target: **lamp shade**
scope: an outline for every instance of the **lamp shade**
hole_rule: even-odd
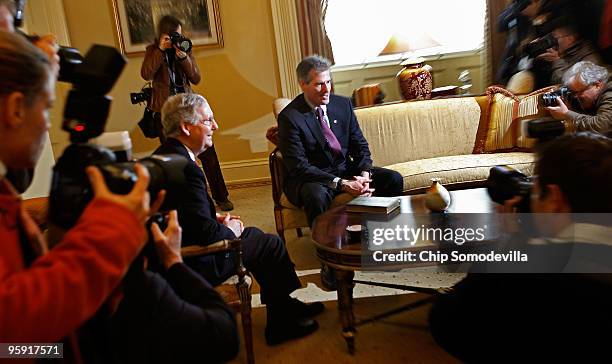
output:
[[[424,32],[417,33],[413,33],[405,35],[396,33],[392,35],[384,48],[379,54],[380,56],[403,53],[417,51],[415,50],[430,48],[439,46],[441,45],[428,34]]]

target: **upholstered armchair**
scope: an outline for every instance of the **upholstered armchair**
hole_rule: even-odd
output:
[[[181,248],[181,253],[184,258],[203,256],[217,253],[233,251],[236,261],[236,273],[225,282],[215,287],[215,289],[222,297],[227,304],[236,312],[240,314],[246,351],[247,363],[250,364],[254,363],[254,356],[252,334],[251,307],[251,294],[250,289],[252,280],[244,266],[242,260],[241,240],[223,240],[206,246],[190,246]]]
[[[283,192],[283,183],[287,172],[283,163],[281,152],[276,147],[269,156],[269,164],[272,183],[272,192],[274,204],[274,212],[276,228],[278,234],[284,242],[285,241],[284,230],[295,229],[299,238],[302,236],[301,228],[309,227],[305,212],[300,208],[292,204],[287,198]],[[282,98],[273,101],[273,111],[276,119],[283,108],[288,105],[291,100]],[[335,198],[332,202],[331,208],[344,204],[352,199],[351,195],[347,193],[342,193]],[[266,136],[273,144],[277,145],[277,140],[278,126],[274,125],[268,129]]]

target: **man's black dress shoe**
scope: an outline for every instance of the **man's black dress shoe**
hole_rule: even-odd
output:
[[[299,318],[308,318],[313,317],[323,312],[325,308],[322,302],[305,303],[295,298],[291,298],[290,305],[290,309],[292,314]]]
[[[282,321],[278,321],[275,323],[268,323],[265,330],[265,337],[268,345],[277,345],[286,341],[306,336],[317,330],[319,326],[316,320],[301,318],[295,318]]]

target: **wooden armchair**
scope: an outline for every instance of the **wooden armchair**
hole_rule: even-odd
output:
[[[244,266],[242,260],[241,240],[222,240],[207,246],[190,246],[181,248],[181,253],[184,258],[208,255],[223,252],[234,251],[236,262],[236,274],[223,283],[214,288],[221,295],[224,300],[235,312],[240,313],[244,338],[244,343],[246,350],[247,363],[250,364],[254,363],[254,356],[252,336],[251,307],[251,295],[250,288],[252,280]]]
[[[283,162],[281,152],[276,147],[269,156],[269,165],[272,183],[272,190],[274,205],[274,214],[277,233],[285,243],[284,231],[290,229],[296,229],[298,238],[302,236],[302,232],[301,228],[309,227],[306,215],[302,209],[292,204],[286,197],[283,192],[283,182],[287,173]],[[272,107],[276,119],[280,113],[292,100],[285,98],[279,98],[274,101]],[[267,131],[266,138],[275,145],[277,145],[278,139],[278,125],[273,125]],[[352,198],[349,194],[343,193],[334,199],[330,208],[338,206],[351,200]]]
[[[283,182],[287,173],[283,162],[281,153],[277,148],[269,155],[269,164],[272,183],[272,190],[274,205],[274,214],[277,233],[284,242],[285,240],[284,231],[290,229],[296,229],[298,237],[302,236],[301,228],[305,227],[309,227],[306,215],[303,209],[292,204],[287,198],[283,192]],[[342,193],[335,197],[331,204],[330,209],[346,203],[354,197],[347,193]]]

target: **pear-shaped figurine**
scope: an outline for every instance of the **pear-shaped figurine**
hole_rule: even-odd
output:
[[[428,209],[433,212],[443,212],[449,207],[451,202],[451,198],[450,194],[446,188],[441,184],[439,178],[431,178],[432,184],[426,191],[425,204]]]

